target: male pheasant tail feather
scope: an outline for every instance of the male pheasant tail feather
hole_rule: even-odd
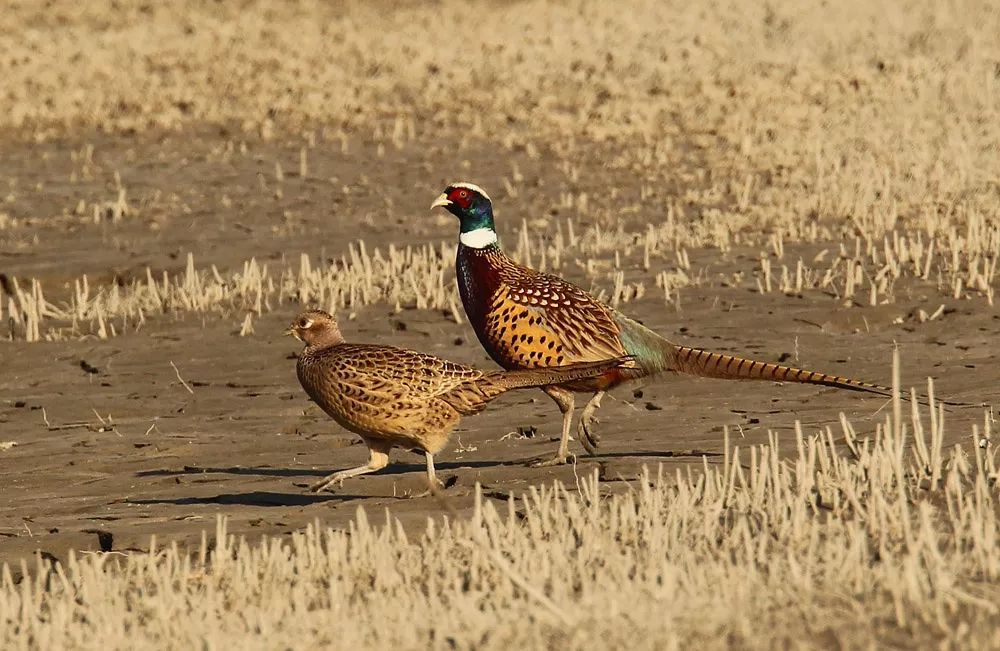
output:
[[[621,338],[626,350],[633,355],[645,371],[650,374],[669,371],[707,378],[760,380],[821,385],[887,396],[891,396],[892,388],[850,378],[795,368],[772,363],[767,363],[675,344],[629,318],[616,313],[616,318],[621,328]]]
[[[850,378],[795,368],[778,364],[761,362],[721,353],[717,353],[684,346],[673,346],[675,354],[675,368],[679,372],[702,377],[722,379],[752,379],[822,385],[844,389],[891,396],[892,388]]]

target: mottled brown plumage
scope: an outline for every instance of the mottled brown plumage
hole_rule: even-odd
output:
[[[395,446],[418,449],[426,453],[428,478],[432,489],[437,486],[432,457],[441,450],[462,416],[481,412],[490,401],[509,390],[577,380],[634,363],[625,356],[559,368],[516,371],[484,371],[426,354],[384,345],[348,343],[344,341],[335,319],[326,312],[315,310],[301,313],[287,331],[307,344],[297,361],[297,376],[306,393],[341,426],[361,436],[370,450],[369,464],[328,475],[310,488],[314,491],[323,490],[346,478],[379,470],[388,464],[388,451]]]

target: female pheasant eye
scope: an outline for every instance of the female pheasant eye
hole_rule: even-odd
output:
[[[307,329],[311,326],[311,322],[310,320],[306,318],[301,318],[298,325],[300,329]]]

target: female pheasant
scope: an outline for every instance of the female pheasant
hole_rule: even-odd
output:
[[[509,390],[586,379],[635,363],[626,356],[571,365],[565,367],[512,371],[484,371],[413,351],[383,345],[346,343],[334,317],[325,311],[313,310],[301,313],[286,332],[307,344],[296,362],[298,379],[308,395],[341,426],[359,435],[370,449],[368,464],[330,474],[309,488],[316,493],[351,477],[380,470],[388,464],[388,453],[394,445],[425,451],[431,493],[438,487],[432,456],[442,449],[461,416],[479,413],[493,399]]]
[[[554,275],[542,273],[513,262],[499,247],[490,197],[479,187],[468,182],[449,185],[430,208],[443,207],[461,220],[456,266],[459,291],[467,314],[478,338],[490,356],[505,369],[546,368],[629,355],[638,363],[634,368],[613,367],[592,378],[542,387],[564,413],[562,434],[557,456],[535,465],[553,465],[566,463],[575,392],[593,393],[582,413],[578,428],[579,439],[592,455],[600,441],[592,423],[605,391],[629,380],[667,371],[721,379],[750,379],[817,384],[890,396],[891,388],[856,380],[677,345],[606,305],[578,287]]]

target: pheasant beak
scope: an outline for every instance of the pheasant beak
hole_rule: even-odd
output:
[[[453,203],[448,197],[446,193],[442,193],[442,194],[438,196],[432,204],[430,208],[432,209],[440,207],[448,208]]]
[[[298,333],[297,329],[294,327],[290,327],[283,332],[284,336],[292,336],[297,339],[302,340]]]

